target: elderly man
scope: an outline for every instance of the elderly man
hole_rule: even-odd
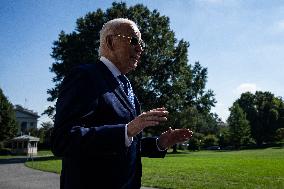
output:
[[[141,161],[141,156],[152,157],[164,157],[166,153],[166,149],[178,142],[182,142],[189,139],[192,135],[192,132],[186,129],[173,130],[170,128],[158,138],[152,137],[142,138],[142,130],[147,127],[160,125],[158,124],[167,120],[168,113],[164,107],[154,109],[141,113],[139,102],[134,94],[130,83],[125,74],[136,68],[143,50],[143,42],[139,31],[137,25],[133,22],[127,19],[118,18],[110,21],[105,24],[101,30],[100,35],[100,60],[96,64],[88,65],[82,65],[73,69],[69,75],[65,78],[62,84],[56,106],[55,126],[52,138],[52,150],[55,155],[62,157],[61,188],[68,189],[73,189],[110,188],[117,189],[121,188],[138,189],[141,185],[142,168]]]

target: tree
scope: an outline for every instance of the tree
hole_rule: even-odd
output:
[[[205,136],[203,140],[203,144],[205,148],[206,147],[214,146],[218,145],[218,138],[214,135],[210,134],[206,136]]]
[[[284,103],[281,97],[276,97],[270,92],[255,91],[257,92],[254,94],[248,92],[242,94],[240,98],[236,101],[245,112],[250,123],[252,137],[256,140],[257,144],[260,145],[264,142],[275,142],[275,138],[276,130],[284,126]]]
[[[255,98],[254,94],[250,93],[251,92],[248,92],[241,94],[241,97],[233,103],[238,103],[241,109],[245,112],[246,116],[246,118],[249,122],[250,126],[251,135],[257,142],[257,140],[259,133],[257,125],[258,120],[256,107],[255,104]]]
[[[41,125],[42,126],[38,131],[38,137],[40,138],[40,142],[41,142],[43,147],[48,148],[50,147],[51,138],[51,134],[53,129],[53,123],[49,121],[45,122],[42,122]]]
[[[135,72],[129,74],[128,76],[131,81],[134,91],[137,95],[144,110],[148,110],[156,107],[165,106],[170,113],[169,121],[165,126],[171,126],[175,128],[186,127],[187,125],[181,123],[185,117],[183,113],[190,107],[194,107],[200,112],[207,114],[215,102],[213,91],[204,89],[207,81],[207,69],[202,67],[197,61],[193,67],[188,63],[187,54],[189,43],[183,40],[178,41],[175,37],[169,25],[169,18],[165,16],[161,16],[157,10],[151,11],[146,7],[140,4],[128,8],[125,3],[113,3],[112,7],[103,12],[100,8],[95,12],[90,12],[84,17],[77,20],[76,30],[68,35],[62,31],[59,35],[59,39],[54,42],[53,51],[51,55],[55,60],[50,70],[56,75],[53,79],[55,87],[47,91],[50,96],[47,100],[53,102],[57,99],[59,88],[63,79],[70,70],[76,65],[88,63],[96,63],[99,58],[98,52],[99,44],[99,32],[104,23],[109,20],[119,17],[128,18],[136,22],[140,29],[143,38],[147,46],[142,55],[140,64]],[[52,117],[54,112],[54,107],[51,106],[44,112]],[[156,134],[165,128],[159,130],[145,129],[149,132]]]
[[[241,108],[238,103],[234,103],[232,107],[228,110],[230,110],[230,114],[228,120],[229,130],[231,142],[236,148],[238,148],[243,145],[247,145],[249,143],[250,135],[250,130],[249,123],[244,112]]]
[[[26,132],[31,136],[38,136],[38,128],[29,128],[29,130],[28,128]]]
[[[196,133],[201,133],[205,135],[213,134],[217,136],[218,135],[220,134],[220,130],[222,126],[221,121],[217,114],[211,113],[206,112],[206,113],[203,112],[194,107],[189,107],[180,113],[179,119],[180,125],[184,128],[189,128]]]
[[[230,135],[228,126],[221,126],[220,129],[220,131],[218,135],[217,135],[219,143],[219,146],[222,148],[224,148],[230,145]]]
[[[276,140],[280,142],[283,141],[284,141],[284,128],[280,128],[276,130],[276,135],[275,136]]]
[[[200,150],[200,148],[203,144],[204,135],[200,133],[194,132],[193,135],[188,142],[188,149],[191,150],[195,151],[196,150]]]
[[[12,104],[11,104],[3,93],[2,89],[0,87],[0,142],[10,139],[15,136],[16,136],[18,130],[18,126],[16,122],[16,118],[14,108]]]

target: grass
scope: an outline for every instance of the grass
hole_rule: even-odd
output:
[[[6,155],[0,155],[0,159],[8,159],[17,157],[18,156]]]
[[[188,154],[170,155],[166,158],[161,160],[157,159],[143,159],[143,163],[144,167],[143,172],[143,184],[149,186],[163,188],[233,188],[284,188],[284,149],[267,149],[263,150],[250,150],[227,152],[218,152],[206,151]]]
[[[41,150],[39,151],[38,152],[36,156],[33,157],[42,156],[53,156],[52,152],[49,150]],[[7,159],[21,157],[26,156],[28,155],[0,155],[0,159]]]
[[[142,185],[159,188],[175,188],[179,189],[192,188],[239,188],[267,188],[271,189],[284,188],[284,148],[268,148],[266,149],[234,151],[226,152],[206,151],[178,154],[168,154],[166,158],[162,159],[143,158],[143,172]],[[42,170],[59,173],[61,168],[61,161],[59,160],[49,158],[43,161],[26,162],[27,166]]]
[[[53,153],[49,150],[40,150],[39,152],[38,150],[37,156],[53,156]]]
[[[41,158],[40,160],[30,161],[29,161],[24,164],[28,167],[44,171],[57,173],[60,174],[61,168],[61,160],[54,157],[49,157],[47,158]]]

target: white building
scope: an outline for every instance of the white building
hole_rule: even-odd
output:
[[[25,154],[30,155],[28,154],[36,155],[37,153],[37,143],[39,142],[39,138],[30,136],[28,135],[21,135],[23,136],[16,137],[11,140],[10,139],[12,153],[15,154]]]
[[[35,112],[31,110],[26,109],[19,105],[15,105],[16,119],[19,125],[18,134],[28,134],[28,130],[34,128],[34,129],[38,127],[37,126],[38,119],[40,116]]]

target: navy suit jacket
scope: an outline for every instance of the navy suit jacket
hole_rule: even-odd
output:
[[[140,104],[135,96],[135,109],[131,104],[116,79],[111,72],[102,62],[98,63],[78,66],[71,71],[69,75],[65,77],[60,88],[59,95],[56,106],[56,111],[54,129],[52,136],[52,151],[57,156],[62,157],[62,167],[60,185],[62,189],[66,189],[123,188],[135,189],[141,186],[142,167],[141,162],[141,156],[154,157],[164,157],[166,152],[162,152],[157,149],[156,142],[156,138],[152,137],[143,138],[141,133],[134,137],[130,147],[126,147],[125,142],[125,125],[135,118],[140,112]]]

